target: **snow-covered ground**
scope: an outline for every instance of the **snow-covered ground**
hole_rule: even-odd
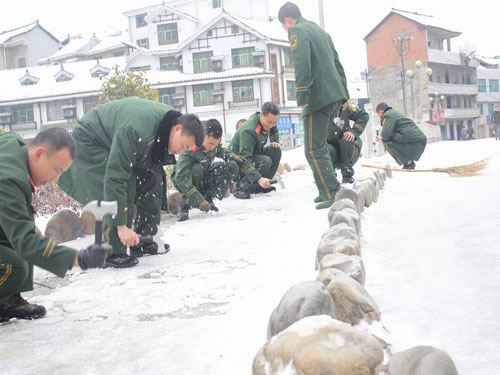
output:
[[[169,254],[143,258],[135,268],[82,271],[74,270],[63,280],[38,270],[35,280],[53,288],[37,287],[29,296],[30,301],[46,305],[47,317],[37,321],[12,321],[0,326],[0,370],[6,374],[122,374],[221,375],[250,374],[253,356],[265,342],[268,317],[286,291],[297,282],[316,278],[314,263],[316,246],[327,226],[327,210],[315,211],[313,201],[317,194],[310,169],[285,174],[286,189],[245,201],[229,198],[219,203],[220,213],[208,214],[192,210],[189,221],[177,223],[174,216],[165,216],[161,229],[172,250]],[[395,173],[395,178],[387,181],[378,202],[363,212],[362,252],[367,270],[366,288],[378,304],[386,331],[382,335],[398,351],[416,345],[434,345],[449,352],[462,375],[493,374],[499,369],[500,315],[500,229],[499,193],[500,183],[500,142],[485,140],[466,142],[445,142],[429,145],[417,167],[447,166],[470,162],[493,155],[487,170],[477,177],[453,178],[443,174],[421,174]],[[285,152],[283,159],[293,165],[306,164],[302,149]],[[75,247],[82,247],[93,239],[75,241]],[[357,177],[369,172],[358,167]],[[385,157],[370,161],[390,160]]]

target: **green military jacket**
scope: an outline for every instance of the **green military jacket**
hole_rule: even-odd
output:
[[[175,164],[175,156],[166,154],[163,163],[153,163],[152,150],[155,143],[155,138],[159,125],[165,114],[173,108],[165,104],[136,97],[129,97],[111,102],[95,108],[90,111],[79,120],[76,127],[97,145],[109,152],[108,159],[105,172],[96,170],[87,172],[94,175],[92,180],[99,181],[104,180],[104,200],[117,201],[118,205],[118,212],[112,223],[117,226],[125,225],[127,221],[127,211],[132,208],[127,206],[127,189],[133,174],[147,174],[151,172],[163,174],[163,165]],[[75,197],[78,201],[83,202],[85,198],[80,199]]]
[[[270,131],[266,131],[260,123],[260,112],[256,112],[239,128],[233,137],[228,149],[238,155],[242,156],[249,161],[253,161],[253,155],[257,155],[262,154],[264,146],[266,145],[267,141],[279,143],[279,132],[276,125]],[[260,173],[254,167],[253,163],[249,162],[243,171],[249,179],[251,183],[254,183],[262,177]]]
[[[28,151],[22,138],[14,133],[5,133],[0,135],[0,253],[14,251],[27,262],[49,271],[61,277],[65,275],[66,271],[73,267],[76,254],[76,250],[66,247],[57,245],[53,239],[41,237],[36,233],[33,210],[31,204],[35,189],[31,176],[28,159]]]
[[[201,148],[195,147],[193,150],[184,152],[179,156],[174,170],[172,174],[172,180],[175,181],[176,186],[181,193],[186,197],[193,206],[199,206],[205,198],[203,196],[193,184],[192,179],[192,166],[197,163],[203,166],[205,174],[208,171],[216,156],[226,161],[233,160],[235,156],[235,154],[228,150],[219,143],[217,147],[211,151],[205,152],[202,146]]]
[[[347,100],[349,96],[346,77],[330,35],[323,30],[316,24],[301,17],[297,21],[296,25],[289,29],[289,38],[292,54],[292,58],[295,69],[295,77],[297,100],[298,106],[309,105],[303,110],[304,114],[312,113],[332,103],[343,100]]]
[[[369,114],[355,105],[348,104],[345,109],[345,110],[341,112],[340,119],[340,124],[338,125],[331,121],[329,131],[327,138],[327,143],[334,145],[338,144],[340,140],[345,132],[349,132],[353,133],[358,141],[366,126],[369,120]],[[354,121],[354,124],[351,128],[350,121]]]
[[[424,134],[411,119],[405,117],[391,108],[390,106],[385,112],[381,120],[382,128],[381,137],[384,142],[409,143],[424,141],[426,141],[426,137]]]

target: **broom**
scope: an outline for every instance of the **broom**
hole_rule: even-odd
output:
[[[444,168],[420,169],[401,169],[388,167],[384,167],[375,165],[362,164],[361,166],[363,167],[402,172],[409,172],[413,173],[420,172],[425,172],[446,173],[454,177],[465,177],[474,176],[478,174],[485,168],[487,163],[488,159],[483,159],[474,163],[463,165]]]

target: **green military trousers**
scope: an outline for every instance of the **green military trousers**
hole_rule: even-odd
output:
[[[164,175],[162,167],[158,165],[154,170],[142,171],[133,173],[127,191],[127,207],[131,207],[136,206],[136,214],[134,218],[134,210],[130,209],[127,212],[127,227],[132,228],[132,224],[135,232],[141,235],[152,236],[157,233],[161,217],[161,208],[163,195],[163,177]],[[123,245],[118,236],[117,227],[111,224],[111,218],[105,217],[106,228],[105,235],[107,241],[113,248],[113,254],[126,254],[127,247]]]
[[[279,147],[267,146],[263,148],[262,154],[253,154],[250,161],[248,157],[247,160],[252,162],[254,165],[256,170],[260,173],[262,177],[272,179],[276,173],[280,163],[282,151]],[[239,183],[242,189],[252,192],[254,190],[257,183],[252,184],[248,178],[244,175],[243,171],[240,171],[240,175],[241,179]]]
[[[222,200],[230,184],[238,179],[239,172],[239,168],[236,162],[231,160],[227,162],[214,162],[206,169],[199,163],[193,164],[191,169],[192,177],[192,183],[201,194],[206,198],[217,198],[218,200]],[[198,205],[193,205],[184,194],[182,197],[182,202],[190,207],[198,208]]]
[[[326,144],[333,164],[336,169],[341,169],[342,177],[352,177],[354,174],[353,165],[358,161],[360,153],[362,146],[362,140],[358,139],[352,142],[347,141],[343,136],[338,144],[334,145],[330,144]]]
[[[29,264],[18,255],[18,253],[6,246],[0,246],[0,302],[3,302],[14,294],[33,290],[33,284],[32,280],[33,276],[33,266]]]
[[[332,103],[317,111],[307,114],[303,117],[305,156],[313,172],[314,179],[320,195],[324,201],[333,199],[340,188],[340,184],[336,178],[334,166],[328,150],[326,141],[329,127],[332,116],[338,113],[341,106],[341,101]]]
[[[397,163],[401,165],[413,161],[418,161],[420,157],[424,151],[426,146],[426,139],[421,141],[412,143],[403,143],[388,141],[390,142],[384,142],[384,146],[387,152],[395,159]]]

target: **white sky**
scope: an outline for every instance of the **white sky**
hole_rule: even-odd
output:
[[[435,20],[445,20],[444,27],[456,31],[462,32],[462,36],[452,41],[452,48],[456,50],[460,47],[467,44],[475,47],[479,55],[488,56],[500,55],[500,44],[498,38],[498,29],[500,2],[489,0],[478,0],[473,3],[461,4],[455,1],[444,0],[440,1],[430,0],[411,1],[407,0],[379,0],[343,2],[332,0],[324,0],[325,21],[327,30],[332,36],[349,80],[359,79],[359,73],[366,67],[366,51],[363,39],[390,11],[391,7],[433,15]],[[93,0],[79,1],[55,0],[46,1],[27,0],[3,2],[0,14],[0,31],[19,26],[39,19],[42,26],[61,40],[66,34],[88,34],[126,28],[126,17],[121,13],[128,10],[162,2],[158,0],[126,0],[114,1]],[[312,20],[318,21],[318,9],[316,0],[295,0],[301,9],[304,16]],[[282,0],[269,0],[269,14],[276,17],[279,7],[286,1]]]

